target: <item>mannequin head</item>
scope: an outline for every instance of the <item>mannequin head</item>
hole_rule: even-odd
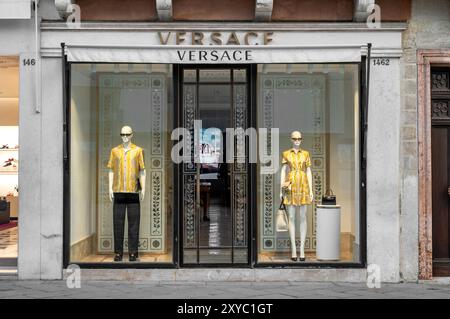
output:
[[[302,135],[299,131],[295,131],[291,133],[291,140],[294,148],[299,149],[302,142]]]
[[[123,126],[125,127],[122,127],[120,135],[121,135],[122,140],[124,144],[126,144],[130,143],[133,136],[133,132],[131,128],[132,127],[127,126]]]

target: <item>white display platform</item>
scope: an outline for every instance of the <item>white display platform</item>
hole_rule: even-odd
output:
[[[317,260],[329,260],[331,261],[340,259],[340,239],[341,217],[341,207],[338,205],[317,205],[317,213],[316,246],[316,252]]]

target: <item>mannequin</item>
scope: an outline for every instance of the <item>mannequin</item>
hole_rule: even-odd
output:
[[[291,248],[291,261],[297,261],[297,252],[295,239],[296,215],[300,214],[300,261],[305,261],[304,249],[307,230],[307,205],[311,204],[313,200],[312,175],[310,168],[311,164],[309,152],[300,148],[302,141],[302,134],[297,131],[291,132],[292,148],[283,152],[282,166],[281,171],[281,177],[280,198],[284,198],[284,203],[286,207],[288,215],[288,226]]]
[[[124,126],[121,130],[122,143],[112,149],[108,164],[109,172],[109,197],[113,204],[114,246],[115,252],[114,261],[122,261],[124,233],[125,214],[127,215],[128,223],[128,235],[129,261],[136,261],[138,257],[139,234],[140,220],[140,202],[144,200],[145,192],[145,181],[146,175],[144,162],[143,149],[131,143],[133,136],[133,132],[130,126]]]

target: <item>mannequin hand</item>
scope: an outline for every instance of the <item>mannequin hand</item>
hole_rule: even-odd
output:
[[[141,203],[144,199],[145,197],[145,189],[142,189],[140,192],[139,196],[140,198]]]
[[[112,190],[110,190],[109,193],[109,198],[112,203],[114,200],[114,194]]]
[[[314,201],[314,194],[311,190],[310,195],[311,202],[312,201]]]

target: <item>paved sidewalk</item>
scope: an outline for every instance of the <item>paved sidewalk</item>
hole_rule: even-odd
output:
[[[287,282],[232,282],[228,283],[222,282],[191,283],[149,282],[119,282],[97,281],[81,282],[81,289],[69,289],[65,281],[34,281],[0,280],[0,299],[11,298],[126,298],[161,298],[166,299],[191,298],[195,299],[200,298],[234,298],[268,299],[313,298],[323,299],[336,298],[362,298],[366,299],[379,298],[398,299],[405,298],[450,299],[450,286],[448,282],[440,283],[434,282],[420,283],[382,284],[380,289],[369,289],[365,284],[343,283]]]

